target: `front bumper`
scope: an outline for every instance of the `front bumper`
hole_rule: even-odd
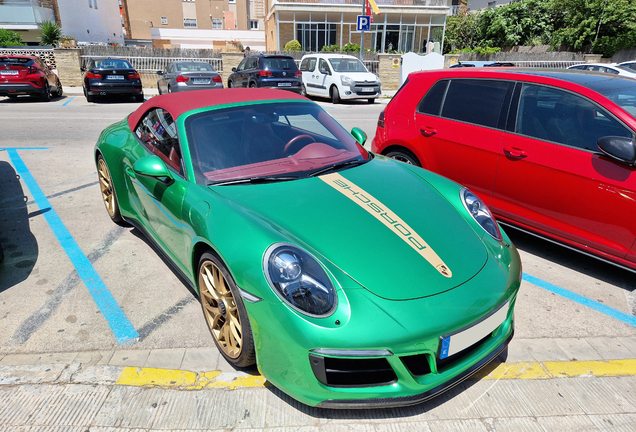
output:
[[[344,92],[340,95],[341,99],[363,99],[376,98],[380,97],[381,93],[381,85],[377,84],[371,85],[367,85],[356,83],[354,86],[344,87]],[[368,91],[368,89],[372,89],[372,91]]]
[[[447,292],[424,298],[406,301],[393,301],[380,298],[358,285],[338,289],[338,307],[331,317],[320,319],[306,317],[289,310],[285,304],[274,304],[263,301],[246,305],[254,333],[259,370],[274,385],[294,398],[310,406],[345,408],[393,407],[416,404],[425,401],[463,381],[495,358],[506,347],[513,335],[513,312],[520,281],[520,264],[517,258],[512,260],[507,270],[491,257],[484,267],[473,279]],[[510,303],[503,322],[491,333],[451,358],[441,359],[442,337],[476,323],[506,302]],[[335,372],[349,374],[347,378],[328,381],[314,362],[316,356],[351,365],[352,372],[345,367]],[[371,352],[362,356],[344,353],[338,356],[338,350]],[[510,254],[518,257],[513,245]],[[325,359],[326,369],[332,368]],[[389,352],[381,356],[376,352]],[[373,363],[369,368],[364,363]]]

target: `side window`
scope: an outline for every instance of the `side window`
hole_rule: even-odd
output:
[[[514,83],[505,81],[474,79],[452,79],[448,86],[441,113],[442,117],[492,128],[497,128],[506,96]]]
[[[606,68],[602,68],[603,72],[615,74],[619,74],[619,71],[615,70],[616,69]]]
[[[183,175],[181,160],[181,153],[176,131],[176,125],[169,112],[160,108],[154,108],[149,111],[140,121],[135,130],[136,135],[146,148],[158,156],[166,163],[168,167]]]
[[[238,67],[237,66],[237,71],[241,71],[245,69],[246,64],[248,60],[248,58],[244,58],[246,59],[242,60]]]
[[[309,60],[308,71],[314,72],[316,65],[316,58],[310,58]]]
[[[246,69],[254,69],[257,67],[258,63],[258,58],[256,57],[252,57],[248,58],[248,61],[246,65]]]
[[[441,108],[443,99],[446,93],[449,80],[441,80],[433,85],[424,96],[418,105],[417,110],[418,113],[438,116]]]
[[[308,71],[307,67],[308,61],[310,59],[306,59],[302,60],[299,70],[304,71]]]
[[[521,92],[515,132],[536,138],[587,150],[597,151],[597,139],[606,136],[620,136],[631,137],[632,133],[608,112],[588,99],[556,88],[531,84],[524,84]]]
[[[324,59],[320,59],[319,64],[319,68],[321,72],[324,70],[329,71],[330,69],[329,70],[328,62]]]

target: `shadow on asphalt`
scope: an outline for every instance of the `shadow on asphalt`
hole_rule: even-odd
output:
[[[503,227],[515,246],[520,250],[524,251],[560,266],[566,267],[577,272],[626,290],[633,291],[636,287],[636,273],[608,263],[540,238],[534,236],[506,225]]]
[[[0,160],[0,240],[4,253],[4,258],[0,265],[0,293],[27,279],[33,270],[38,257],[39,251],[37,241],[30,229],[29,219],[51,209],[44,209],[28,214],[27,201],[19,177],[11,164]]]

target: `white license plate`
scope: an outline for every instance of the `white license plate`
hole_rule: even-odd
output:
[[[17,70],[3,70],[5,71],[0,71],[0,75],[18,75],[19,73],[19,71]]]
[[[209,84],[210,80],[211,79],[197,78],[193,78],[193,84]]]
[[[375,92],[375,89],[371,87],[363,87],[361,90],[361,92]]]
[[[293,84],[289,83],[278,83],[278,86],[290,86]]]
[[[451,356],[471,346],[490,334],[504,322],[507,316],[509,308],[509,302],[506,302],[495,312],[485,319],[478,323],[458,331],[452,334],[442,336],[441,341],[440,360]]]
[[[125,79],[124,76],[120,75],[107,75],[106,79],[109,80],[123,80]]]

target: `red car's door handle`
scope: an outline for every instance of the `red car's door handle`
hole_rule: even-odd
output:
[[[430,137],[436,134],[437,132],[437,130],[433,128],[429,127],[424,127],[426,128],[420,129],[421,134],[426,137]]]
[[[522,149],[514,147],[504,147],[504,152],[508,155],[514,157],[523,158],[528,156],[528,154]]]

